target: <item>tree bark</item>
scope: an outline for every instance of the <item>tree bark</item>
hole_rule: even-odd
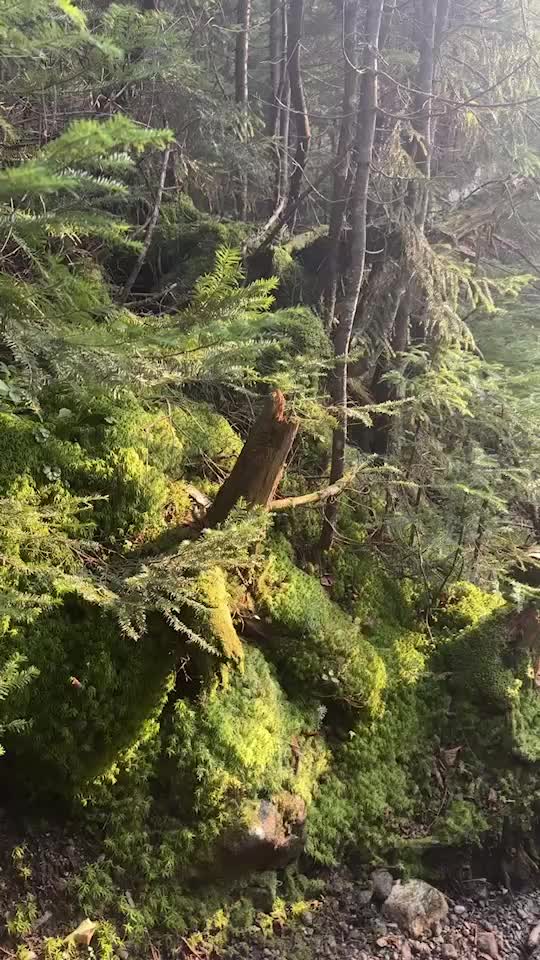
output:
[[[288,73],[291,96],[291,106],[294,113],[296,137],[296,146],[293,170],[291,175],[285,213],[285,222],[288,222],[288,211],[295,205],[300,192],[311,139],[311,132],[301,73],[301,48],[303,32],[304,6],[304,0],[289,0],[287,57]]]
[[[344,57],[343,92],[341,111],[342,115],[336,157],[329,228],[330,251],[328,261],[328,278],[325,294],[325,309],[328,327],[331,328],[335,312],[338,278],[339,251],[345,216],[348,195],[350,155],[350,146],[352,142],[354,121],[354,101],[357,85],[356,52],[356,31],[358,15],[358,0],[343,0],[343,53]]]
[[[347,362],[353,326],[365,269],[367,202],[378,101],[377,74],[379,37],[384,0],[369,0],[366,19],[365,48],[363,59],[363,71],[357,122],[357,132],[355,146],[356,172],[351,195],[351,266],[344,279],[345,293],[338,318],[333,331],[335,366],[330,378],[329,387],[331,399],[338,412],[340,422],[333,433],[330,481],[334,483],[343,476],[345,469],[345,454],[347,431]],[[331,499],[326,507],[321,538],[321,550],[329,549],[333,540],[338,505]]]
[[[248,106],[248,64],[251,11],[251,0],[238,0],[237,13],[237,27],[238,31],[236,40],[235,63],[235,101],[241,110],[242,118],[247,114]],[[239,215],[242,220],[247,219],[247,177],[243,171],[239,171],[240,190],[238,199]]]
[[[421,14],[420,30],[421,34],[418,69],[416,83],[418,92],[414,96],[414,116],[412,123],[414,134],[408,145],[408,151],[419,174],[418,178],[410,182],[407,197],[407,205],[418,228],[424,230],[429,196],[427,186],[431,171],[431,134],[434,70],[435,33],[437,19],[438,0],[420,0]]]
[[[285,463],[298,429],[298,421],[285,413],[285,399],[281,391],[276,389],[268,399],[261,413],[255,422],[240,453],[231,473],[222,485],[205,519],[205,525],[211,527],[223,522],[240,499],[244,499],[248,504],[268,507],[273,500],[284,470]]]

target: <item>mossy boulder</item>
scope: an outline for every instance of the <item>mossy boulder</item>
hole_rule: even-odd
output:
[[[38,676],[22,691],[17,710],[32,726],[8,744],[10,764],[15,768],[17,777],[27,782],[29,789],[73,799],[78,792],[82,792],[114,762],[122,752],[138,741],[143,726],[162,701],[170,686],[175,657],[167,640],[149,636],[137,643],[122,634],[114,617],[74,596],[65,596],[50,613],[43,614],[32,623],[11,632],[4,642],[5,647],[12,645],[38,670]]]
[[[207,463],[219,463],[225,470],[239,452],[241,441],[229,424],[206,404],[191,404],[167,410],[148,408],[128,391],[119,394],[78,392],[64,389],[47,396],[48,419],[45,423],[8,413],[0,413],[0,454],[3,460],[0,475],[0,495],[8,495],[25,478],[54,503],[64,494],[87,498],[85,517],[89,536],[138,541],[157,535],[171,522],[178,522],[188,511],[190,503],[183,479],[204,471]]]
[[[382,711],[382,698],[387,680],[387,672],[383,661],[355,623],[330,599],[318,581],[295,566],[282,548],[273,554],[257,587],[259,607],[270,622],[271,655],[282,677],[290,689],[300,696],[320,698],[330,703],[336,701],[347,708],[364,711],[367,716],[375,716]]]

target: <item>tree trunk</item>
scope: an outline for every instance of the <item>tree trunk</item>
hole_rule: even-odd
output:
[[[438,0],[420,0],[421,14],[420,29],[421,33],[419,62],[416,83],[418,92],[414,96],[414,117],[412,121],[414,136],[409,142],[408,151],[420,176],[410,182],[407,197],[407,205],[418,228],[423,231],[427,214],[429,196],[427,187],[431,171],[431,131],[434,69],[435,27],[436,29]]]
[[[285,410],[285,399],[281,391],[276,390],[268,399],[261,413],[253,425],[231,473],[222,485],[205,519],[206,526],[212,527],[224,521],[239,500],[243,498],[249,504],[267,507],[273,500],[284,470],[285,463],[298,429],[298,421],[287,416]]]
[[[251,0],[238,0],[237,13],[237,27],[238,31],[236,40],[235,63],[235,100],[241,111],[241,123],[247,113],[248,107],[248,63],[251,10]],[[244,172],[240,170],[239,175],[240,188],[238,200],[239,215],[242,220],[247,219],[247,177]]]
[[[288,212],[294,208],[300,192],[311,139],[311,133],[301,73],[301,49],[303,30],[304,6],[304,0],[290,0],[288,23],[288,36],[287,55],[288,73],[291,95],[291,106],[294,112],[295,121],[296,145],[293,170],[291,175],[285,214],[285,223],[289,220]]]
[[[279,96],[281,80],[281,4],[280,0],[270,0],[269,17],[269,49],[270,71],[270,91],[266,130],[267,138],[277,138],[279,128],[280,100]]]
[[[143,11],[152,11],[157,12],[159,9],[158,4],[158,0],[142,0],[141,7]]]
[[[365,50],[363,60],[363,71],[357,122],[357,130],[355,146],[356,173],[351,196],[351,266],[344,279],[345,293],[333,335],[333,342],[336,361],[329,383],[330,394],[339,422],[333,434],[330,482],[334,483],[343,476],[345,469],[345,452],[347,432],[347,361],[353,326],[365,269],[367,202],[377,110],[377,73],[379,36],[384,0],[369,0],[366,21]],[[320,546],[324,551],[332,545],[337,513],[337,503],[331,500],[326,507]]]
[[[353,109],[357,85],[356,54],[356,30],[358,15],[358,0],[343,0],[343,43],[344,65],[343,94],[341,111],[342,115],[336,157],[329,228],[330,250],[328,260],[328,278],[325,294],[325,309],[328,327],[331,328],[335,312],[338,278],[339,252],[348,194],[348,179],[354,122]]]

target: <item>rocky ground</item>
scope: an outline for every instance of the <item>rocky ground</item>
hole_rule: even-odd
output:
[[[341,874],[331,878],[326,896],[308,910],[294,927],[283,927],[276,921],[272,935],[258,935],[231,943],[225,954],[232,960],[323,960],[412,960],[423,957],[435,960],[530,960],[540,958],[540,889],[514,895],[483,882],[475,884],[475,895],[471,896],[470,891],[462,890],[446,898],[448,907],[447,916],[416,936],[392,920],[380,899],[376,902],[366,885]]]

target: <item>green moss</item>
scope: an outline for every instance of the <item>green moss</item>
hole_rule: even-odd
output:
[[[477,626],[464,630],[451,639],[444,652],[444,659],[452,672],[452,683],[459,692],[465,692],[468,697],[504,710],[511,707],[519,693],[521,683],[504,660],[505,653],[508,642],[508,623],[504,613],[495,613],[490,617],[479,622]]]
[[[497,610],[505,605],[504,597],[497,593],[487,593],[474,584],[464,581],[452,585],[437,609],[434,616],[434,625],[439,630],[443,629],[451,633],[474,626]]]
[[[383,691],[386,685],[387,675],[384,663],[372,646],[362,635],[357,625],[331,601],[318,581],[296,567],[282,551],[273,555],[258,585],[258,593],[261,610],[271,619],[275,640],[272,645],[272,654],[281,674],[298,694],[338,701],[342,704],[355,709],[361,709],[374,716],[381,712]]]
[[[335,863],[353,850],[363,858],[372,859],[382,855],[394,846],[399,847],[403,828],[422,811],[425,804],[425,789],[429,786],[433,728],[429,708],[417,691],[410,687],[390,696],[383,717],[370,724],[359,722],[351,728],[345,741],[335,749],[329,774],[323,781],[310,817],[308,850],[315,859],[324,863]]]
[[[26,627],[21,627],[10,642],[39,670],[39,676],[24,692],[18,707],[32,723],[31,730],[17,739],[18,775],[29,782],[31,789],[57,791],[69,797],[84,789],[140,737],[141,728],[164,695],[173,663],[168,645],[154,636],[136,644],[122,635],[114,619],[97,608],[68,596],[55,609]]]
[[[160,222],[154,234],[148,257],[148,262],[153,274],[155,283],[165,286],[175,281],[175,297],[189,294],[198,277],[213,270],[215,251],[221,246],[240,247],[246,234],[247,227],[237,222],[222,222],[197,209],[189,197],[182,195],[174,202],[163,205],[160,214]]]
[[[189,499],[181,478],[186,474],[203,472],[207,464],[217,464],[226,471],[241,449],[241,440],[226,421],[205,404],[192,404],[169,411],[148,409],[128,391],[119,394],[78,392],[63,389],[46,395],[49,420],[44,424],[14,414],[0,413],[0,495],[6,495],[18,483],[21,499],[23,494],[20,484],[27,478],[43,500],[45,490],[57,506],[62,497],[79,496],[89,498],[90,506],[84,517],[88,534],[116,539],[154,536],[166,527],[167,521],[180,519],[189,509]]]
[[[172,764],[170,776],[182,789],[184,797],[189,790],[193,796],[192,807],[201,821],[200,829],[220,832],[224,822],[232,816],[240,800],[265,796],[269,797],[284,789],[300,794],[309,802],[324,760],[322,746],[311,738],[306,741],[300,770],[295,771],[290,738],[301,733],[315,718],[304,714],[287,701],[270,667],[258,650],[247,647],[242,669],[234,671],[224,685],[216,686],[204,693],[197,706],[181,700],[176,703],[166,750]]]
[[[480,845],[489,827],[489,822],[477,805],[471,800],[460,798],[454,798],[450,804],[443,817],[438,818],[433,828],[433,836],[436,841],[448,846],[458,847],[471,844]]]
[[[173,409],[171,415],[172,422],[178,439],[183,447],[182,463],[188,473],[198,474],[204,473],[208,464],[217,465],[224,471],[231,469],[242,447],[242,440],[224,417],[219,415],[206,403],[191,403]]]
[[[223,572],[218,566],[200,575],[198,582],[198,602],[206,608],[194,610],[193,629],[202,635],[224,655],[226,659],[241,660],[243,656],[243,648],[233,624],[230,609],[230,603],[225,576]]]

